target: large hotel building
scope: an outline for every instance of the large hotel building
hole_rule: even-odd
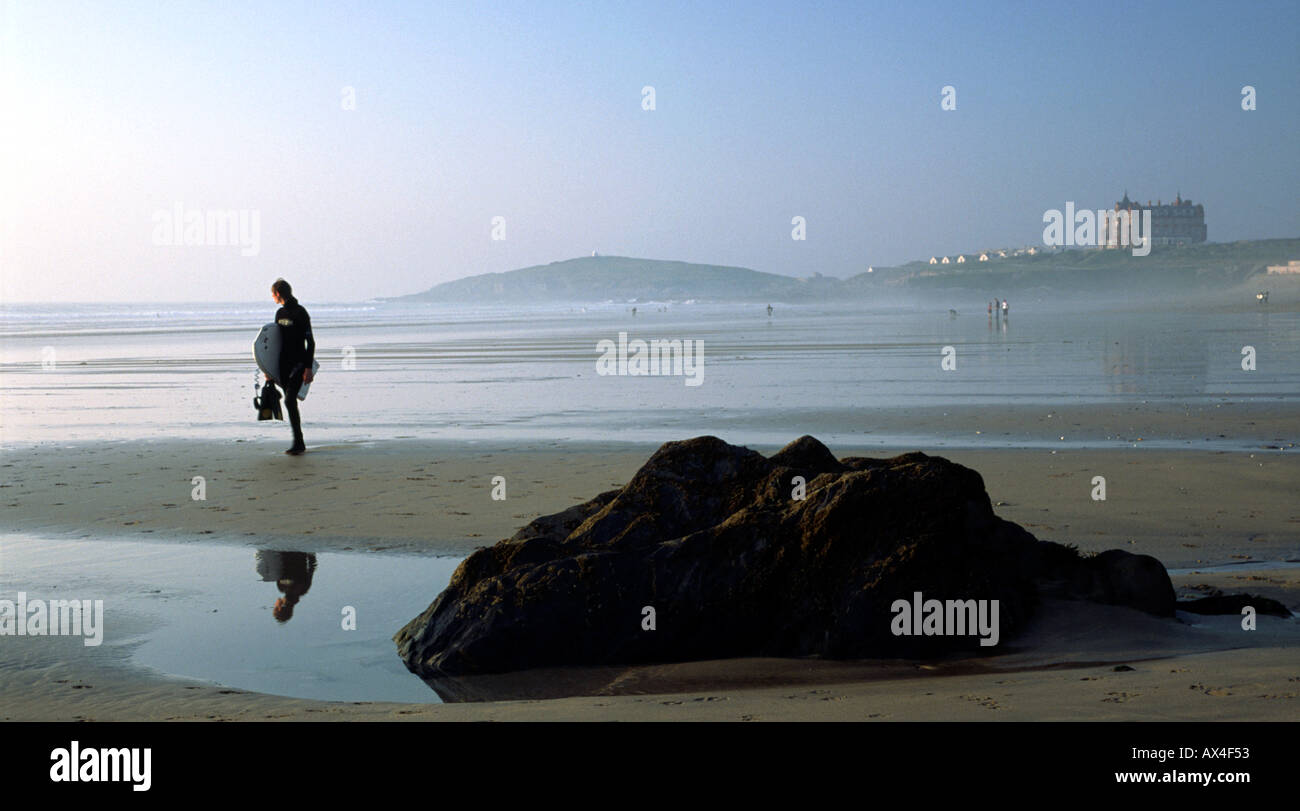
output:
[[[1207,237],[1203,205],[1182,199],[1180,192],[1172,203],[1164,204],[1159,201],[1153,206],[1149,200],[1145,205],[1131,200],[1125,191],[1124,199],[1115,203],[1114,212],[1127,211],[1136,225],[1144,210],[1151,210],[1151,245],[1166,246],[1205,242]],[[1118,233],[1113,243],[1107,228],[1119,228],[1119,221],[1108,217],[1098,224],[1101,231],[1099,244],[1112,246],[1122,244]]]

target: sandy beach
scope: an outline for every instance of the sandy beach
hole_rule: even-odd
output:
[[[458,560],[529,523],[624,485],[662,443],[707,434],[769,455],[804,433],[819,438],[835,455],[883,458],[918,450],[977,470],[997,514],[1039,537],[1092,553],[1113,549],[1154,556],[1166,566],[1181,599],[1246,591],[1300,610],[1300,468],[1293,316],[1284,310],[1165,311],[1039,310],[1026,300],[1010,320],[923,310],[781,307],[772,319],[750,305],[646,307],[633,324],[625,304],[521,310],[340,306],[320,309],[322,377],[304,407],[309,453],[286,457],[287,425],[252,420],[244,322],[262,318],[257,306],[186,306],[162,320],[167,350],[154,358],[159,318],[137,307],[21,311],[4,345],[0,474],[0,581],[9,591],[74,588],[105,597],[114,619],[104,645],[90,648],[65,639],[8,637],[0,648],[0,718],[80,719],[819,720],[1296,718],[1298,621],[1263,616],[1255,633],[1189,615],[1160,622],[1127,609],[1061,608],[996,656],[977,661],[914,662],[753,659],[542,671],[442,684],[436,693],[404,669],[390,638],[440,594]],[[708,343],[706,386],[690,387],[676,377],[622,378],[593,374],[596,342],[629,329],[647,336],[690,336]],[[263,550],[321,557],[315,580],[286,636],[270,617],[276,587],[257,578]],[[342,605],[364,606],[366,638],[336,637]],[[961,359],[957,374],[941,370],[940,350],[952,343]],[[1243,371],[1241,347],[1258,349],[1259,370]]]
[[[1232,618],[1196,618],[1197,632],[1126,609],[1060,607],[1018,643],[1028,652],[976,662],[919,663],[741,659],[548,674],[543,682],[592,695],[443,704],[309,701],[227,688],[141,669],[130,661],[131,643],[90,648],[68,639],[7,638],[0,664],[0,717],[15,720],[213,719],[696,720],[1295,719],[1300,716],[1296,621],[1262,617],[1260,631],[1245,639]],[[0,463],[4,533],[105,542],[127,539],[301,550],[460,556],[508,536],[526,522],[625,483],[655,448],[650,445],[619,443],[397,441],[325,444],[292,459],[270,442],[156,442],[35,444],[6,450]],[[1040,537],[1095,552],[1115,547],[1155,556],[1171,569],[1180,596],[1196,597],[1209,588],[1257,593],[1300,610],[1300,567],[1268,568],[1267,562],[1300,561],[1300,461],[1292,451],[1260,447],[1256,452],[1146,448],[1136,443],[1116,450],[920,448],[979,470],[998,513]],[[981,415],[982,430],[1055,431],[1059,420],[1083,432],[1129,431],[1190,438],[1212,427],[1174,414],[1052,408],[1036,416],[1007,412],[1002,424]],[[1295,439],[1283,430],[1289,414],[1252,408],[1214,416],[1223,434],[1260,437],[1261,446]],[[890,456],[907,449],[836,447],[836,455]],[[1096,474],[1107,479],[1106,501],[1090,498]],[[491,499],[494,476],[506,477],[507,500]],[[205,477],[206,500],[191,499],[195,475]],[[929,416],[953,429],[953,417]]]
[[[660,673],[632,675],[645,680],[644,692],[633,694],[449,704],[347,703],[310,701],[254,693],[130,672],[117,662],[55,662],[50,654],[8,655],[0,679],[0,716],[3,720],[134,721],[148,720],[439,721],[991,721],[1003,720],[1295,721],[1300,681],[1293,645],[1145,658],[1111,659],[1105,663],[959,675],[932,675],[914,672],[887,679],[846,666],[826,672],[788,661],[742,660],[662,667]]]
[[[304,551],[363,549],[461,555],[509,536],[529,521],[623,485],[658,446],[650,443],[393,440],[314,445],[303,458],[284,457],[280,441],[218,442],[165,439],[153,441],[42,443],[13,447],[0,454],[0,503],[5,507],[2,530],[94,538],[147,536],[254,543],[290,541]],[[885,432],[906,421],[914,431],[946,438],[909,446],[830,445],[836,456],[887,457],[914,450],[944,457],[979,471],[999,516],[1024,525],[1037,536],[1094,551],[1121,547],[1156,556],[1171,568],[1247,555],[1266,560],[1300,551],[1300,461],[1296,413],[1285,405],[1239,404],[1223,406],[1096,406],[925,409],[861,414],[862,425]],[[1106,477],[1106,501],[1092,500],[1093,478]],[[506,498],[490,497],[495,476],[505,477]],[[1073,448],[1072,442],[1103,444],[1113,436],[1115,449]],[[195,476],[204,477],[205,500],[192,499]],[[1217,448],[1225,434],[1250,451]],[[772,453],[780,446],[751,444],[759,452]],[[996,448],[998,443],[1031,447]]]

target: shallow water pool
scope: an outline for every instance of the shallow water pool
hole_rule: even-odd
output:
[[[8,535],[0,540],[0,599],[17,602],[17,592],[25,592],[27,600],[103,600],[103,645],[129,645],[132,664],[238,689],[317,700],[439,702],[438,695],[401,663],[391,636],[425,608],[445,588],[461,558],[361,553],[309,553],[228,545],[97,540],[57,540]],[[355,616],[355,629],[344,628],[347,617]]]

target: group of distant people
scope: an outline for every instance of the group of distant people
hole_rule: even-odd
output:
[[[988,304],[988,313],[991,318],[1000,311],[1002,317],[1006,319],[1009,315],[1009,306],[1006,300],[995,299]]]

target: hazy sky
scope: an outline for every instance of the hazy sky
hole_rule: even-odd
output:
[[[1300,237],[1300,3],[1166,3],[543,3],[133,3],[0,0],[0,295],[9,300],[263,300],[274,277],[288,277],[305,302],[355,300],[417,291],[453,278],[600,253],[737,265],[789,275],[847,275],[930,255],[1042,242],[1042,212],[1074,200],[1080,207],[1109,207],[1126,189],[1136,199],[1172,198],[1177,191],[1205,205],[1210,240]],[[158,231],[155,213],[241,211],[260,226],[256,256],[237,245],[184,245]],[[1256,87],[1257,110],[1242,111],[1242,86]],[[944,85],[956,88],[956,111],[939,109]],[[807,218],[807,240],[791,240],[793,216]],[[505,240],[492,240],[493,217],[505,217]],[[655,110],[641,108],[646,85],[655,88]]]

